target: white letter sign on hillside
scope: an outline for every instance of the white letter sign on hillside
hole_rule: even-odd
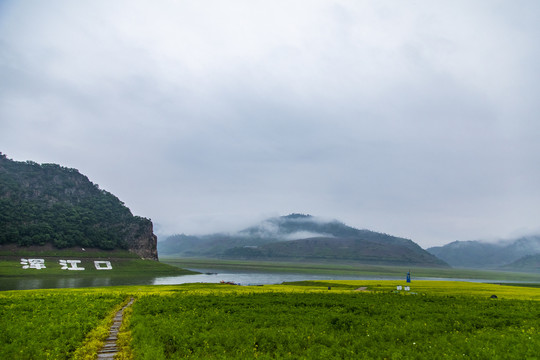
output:
[[[44,259],[27,259],[21,258],[20,264],[21,264],[23,269],[42,269],[46,268]],[[83,271],[86,269],[83,267],[79,267],[82,261],[80,260],[59,260],[59,265],[61,266],[61,270],[79,271]],[[97,270],[112,270],[112,265],[110,261],[94,261],[94,265]]]
[[[110,261],[94,261],[95,268],[98,270],[111,270],[112,268]]]
[[[85,268],[79,267],[78,266],[79,263],[81,263],[81,260],[59,260],[59,262],[62,267],[61,269],[64,270],[85,270]]]
[[[35,269],[39,269],[46,268],[45,264],[44,263],[44,259],[25,259],[21,258],[21,260],[20,264],[24,266],[21,267],[24,269],[32,268]]]

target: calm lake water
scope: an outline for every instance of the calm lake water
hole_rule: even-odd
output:
[[[232,282],[242,285],[256,285],[279,284],[283,282],[293,281],[312,280],[365,279],[382,279],[384,278],[366,277],[338,276],[286,273],[256,273],[226,272],[218,273],[208,269],[189,269],[200,272],[203,274],[177,276],[157,277],[153,278],[149,277],[134,278],[134,277],[125,278],[121,277],[104,277],[94,278],[70,276],[71,277],[56,278],[36,277],[31,279],[25,278],[3,278],[0,284],[0,290],[21,290],[55,288],[71,288],[94,287],[128,285],[171,285],[189,283],[220,283],[221,281]],[[384,279],[392,279],[388,277]]]
[[[157,278],[153,281],[155,285],[164,285],[201,282],[210,283],[218,283],[222,281],[236,283],[240,285],[257,285],[280,284],[284,282],[311,280],[352,280],[356,279],[360,280],[375,279],[399,279],[388,277],[369,277],[347,276],[316,274],[286,273],[256,273],[234,272],[213,272],[206,269],[189,269],[201,272],[204,274],[195,275]]]
[[[405,275],[401,277],[385,277],[347,276],[316,274],[286,273],[253,273],[226,271],[221,272],[213,269],[198,269],[190,268],[202,274],[191,275],[160,277],[145,277],[137,278],[131,277],[127,278],[119,277],[103,277],[93,278],[72,276],[60,278],[44,278],[36,277],[31,279],[25,278],[3,278],[0,284],[0,290],[21,290],[55,288],[73,288],[130,285],[171,285],[189,283],[206,283],[233,282],[242,285],[258,285],[279,284],[284,282],[308,280],[405,280]],[[414,278],[418,280],[449,280],[481,282],[497,282],[488,280],[474,279],[434,278]]]

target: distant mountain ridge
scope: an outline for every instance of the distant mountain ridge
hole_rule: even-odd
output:
[[[162,242],[158,242],[158,249],[161,254],[189,257],[212,257],[244,259],[276,259],[347,260],[378,264],[434,266],[448,266],[445,262],[428,253],[411,240],[371,231],[352,228],[336,220],[325,220],[310,215],[298,214],[291,214],[286,216],[270,218],[256,225],[232,234],[221,233],[197,236],[189,235],[174,235]]]
[[[54,164],[39,164],[32,161],[20,162],[11,160],[0,152],[0,245],[15,244],[19,246],[40,246],[51,244],[60,249],[72,247],[84,247],[108,250],[117,249],[125,249],[137,254],[142,258],[157,260],[156,236],[154,235],[152,222],[148,219],[132,215],[131,211],[115,196],[94,184],[77,170]]]
[[[524,272],[531,272],[540,273],[540,254],[535,254],[533,255],[528,255],[521,258],[509,264],[500,267],[501,270],[517,271]]]
[[[540,235],[532,235],[510,240],[496,242],[470,241],[456,241],[443,246],[433,247],[426,249],[432,254],[445,261],[451,265],[456,267],[475,268],[497,269],[503,267],[510,269],[512,268],[511,264],[525,257],[540,254]]]

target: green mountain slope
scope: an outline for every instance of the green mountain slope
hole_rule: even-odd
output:
[[[143,258],[157,259],[156,238],[153,233],[151,221],[145,218],[133,216],[129,209],[114,195],[100,188],[75,169],[66,168],[55,164],[39,164],[30,161],[24,162],[12,161],[0,152],[0,244],[15,244],[23,246],[52,244],[59,249],[76,246],[103,249],[128,249]]]
[[[411,240],[371,231],[352,228],[336,220],[325,220],[308,215],[293,214],[286,216],[268,219],[257,225],[232,234],[215,234],[199,236],[175,235],[157,244],[161,254],[174,254],[187,257],[214,257],[244,259],[282,259],[347,260],[381,264],[435,266],[448,266],[447,264],[428,253]]]

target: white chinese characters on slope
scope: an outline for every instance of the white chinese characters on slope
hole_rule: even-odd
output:
[[[95,268],[98,270],[111,270],[112,268],[110,261],[94,261]]]
[[[39,269],[46,268],[45,264],[44,263],[44,259],[27,259],[21,258],[21,260],[20,264],[24,266],[21,267],[24,269],[32,268],[35,269]]]
[[[82,262],[79,260],[59,260],[59,262],[62,267],[61,269],[64,270],[85,270],[85,268],[79,267],[78,266],[79,262],[80,263]]]
[[[21,258],[20,265],[21,263],[23,269],[42,269],[46,268],[44,259],[27,259]],[[59,260],[59,265],[61,266],[61,270],[67,270],[84,271],[85,269],[84,267],[80,267],[81,260]],[[112,270],[112,265],[110,261],[93,261],[94,265],[97,270]]]

